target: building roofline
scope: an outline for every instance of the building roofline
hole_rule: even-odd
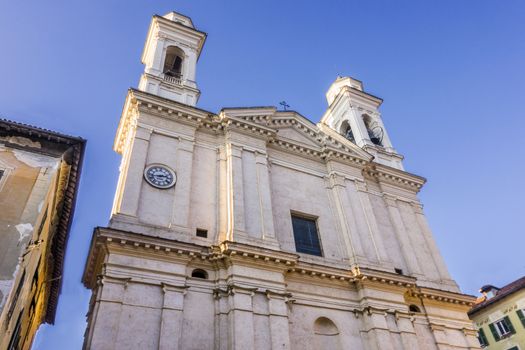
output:
[[[525,289],[525,276],[524,276],[506,285],[498,290],[495,296],[489,299],[486,299],[480,302],[475,305],[468,311],[468,315],[472,316],[477,313],[482,311],[489,306],[504,300],[508,297],[521,290]]]
[[[63,144],[68,148],[62,153],[62,159],[71,166],[68,178],[67,184],[64,189],[64,196],[63,205],[58,222],[49,247],[53,260],[52,268],[47,278],[49,285],[49,296],[44,317],[44,321],[51,324],[54,323],[59,296],[61,291],[63,270],[66,248],[73,217],[78,190],[79,183],[86,143],[86,139],[67,135],[46,129],[6,119],[0,119],[0,128],[9,131],[14,131],[27,137],[33,139],[40,139],[49,142]]]

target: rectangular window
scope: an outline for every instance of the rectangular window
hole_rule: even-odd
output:
[[[498,341],[509,336],[510,336],[515,333],[515,330],[508,316],[505,316],[505,317],[493,323],[489,324],[489,327],[496,341]]]
[[[198,237],[207,238],[208,234],[207,235],[207,230],[203,229],[196,229],[196,236]]]
[[[9,320],[12,317],[22,289],[24,282],[26,274],[26,271],[24,270],[21,277],[19,281],[14,295],[11,301],[11,304],[9,308],[7,316]]]
[[[295,243],[296,249],[297,252],[309,254],[311,255],[322,256],[321,248],[318,234],[316,220],[303,217],[292,214],[292,224]]]
[[[481,327],[478,331],[478,339],[481,347],[485,347],[489,345],[489,344],[483,329]]]

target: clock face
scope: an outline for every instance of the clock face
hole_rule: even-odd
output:
[[[151,165],[146,168],[144,174],[145,178],[149,184],[155,187],[165,189],[172,187],[176,181],[176,175],[174,171],[165,166],[154,164],[156,165]]]

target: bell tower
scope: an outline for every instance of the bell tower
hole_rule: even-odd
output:
[[[150,25],[141,60],[145,67],[139,83],[139,90],[153,94],[195,107],[201,92],[197,87],[196,81],[196,64],[206,38],[206,33],[200,31],[195,28],[190,18],[175,12],[171,12],[163,16],[154,16]]]
[[[350,77],[338,77],[335,82],[331,85],[326,95],[329,106],[321,121],[342,135],[350,141],[374,156],[376,162],[403,170],[402,161],[403,157],[397,153],[393,146],[382,121],[381,114],[378,110],[383,101],[382,99],[365,92],[361,81]]]

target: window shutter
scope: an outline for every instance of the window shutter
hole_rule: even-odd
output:
[[[509,328],[511,333],[513,334],[517,333],[516,332],[514,328],[513,325],[508,316],[505,316],[504,319],[506,323]]]
[[[493,336],[496,341],[499,341],[500,339],[500,337],[494,325],[494,323],[490,323],[492,324],[489,324],[489,327]]]
[[[525,316],[523,312],[523,310],[519,310],[518,309],[517,314],[523,326],[525,327]]]
[[[488,346],[489,344],[489,343],[485,334],[484,330],[481,327],[478,331],[479,336],[481,345],[484,346]]]

